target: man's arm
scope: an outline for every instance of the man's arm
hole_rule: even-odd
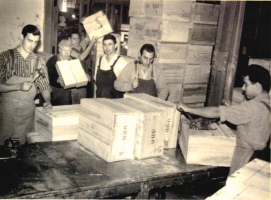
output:
[[[79,60],[81,61],[86,60],[84,59],[88,56],[94,45],[97,41],[97,37],[94,38],[93,37],[90,43],[86,49],[81,55],[80,53]]]
[[[186,112],[196,115],[208,118],[220,118],[220,114],[219,107],[209,107],[195,108],[191,108],[187,106],[183,103],[180,102],[177,107],[180,110],[184,110],[182,111]]]
[[[51,97],[50,92],[49,90],[45,90],[41,92],[42,95],[44,100],[45,100],[44,106],[43,106],[46,111],[48,111],[52,109],[51,101]]]
[[[133,81],[131,77],[135,77],[134,65],[135,64],[131,63],[127,65],[122,71],[115,82],[114,81],[114,86],[116,90],[123,92],[133,91],[133,89],[132,85]]]
[[[15,91],[28,91],[32,86],[33,85],[29,83],[31,82],[22,82],[24,83],[16,84],[3,84],[5,83],[0,84],[0,93],[3,93]]]

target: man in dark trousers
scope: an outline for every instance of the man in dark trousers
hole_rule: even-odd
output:
[[[1,53],[0,56],[0,145],[3,145],[4,141],[10,137],[19,138],[20,142],[24,143],[26,138],[26,134],[34,131],[34,126],[35,106],[34,99],[37,93],[37,92],[41,93],[45,101],[44,108],[47,111],[52,108],[50,96],[51,89],[49,83],[47,71],[44,60],[38,57],[33,51],[40,39],[41,34],[38,28],[33,25],[28,25],[23,28],[21,36],[21,44],[15,48]],[[32,83],[30,82],[37,73],[37,70],[42,70],[44,76],[40,76]]]
[[[57,71],[56,66],[57,61],[71,60],[70,56],[72,51],[72,45],[70,40],[62,39],[64,40],[61,40],[58,46],[59,48],[59,54],[53,56],[48,60],[46,64],[48,71],[49,79],[52,90],[51,97],[51,102],[53,106],[63,105],[67,105],[71,104],[71,89],[64,89],[64,83],[63,78],[59,75]]]
[[[134,62],[129,63],[123,70],[114,84],[116,90],[124,92],[135,93],[145,93],[158,98],[165,100],[168,98],[169,90],[160,70],[157,65],[153,64],[155,57],[155,48],[150,44],[144,44],[140,50],[139,56],[139,60]]]
[[[221,121],[227,121],[233,124],[237,125],[236,145],[233,156],[229,175],[241,168],[250,161],[254,152],[255,151],[264,149],[270,137],[270,98],[269,94],[270,88],[270,74],[268,70],[258,65],[249,65],[244,77],[244,83],[242,88],[247,100],[239,104],[230,106],[209,107],[199,108],[190,108],[181,102],[178,106],[178,108],[186,112],[208,118],[220,118]]]
[[[114,83],[118,76],[120,74],[123,69],[128,63],[124,58],[118,55],[116,51],[117,49],[117,43],[116,38],[115,36],[108,34],[110,35],[105,35],[103,39],[103,48],[105,55],[101,57],[100,58],[98,62],[97,61],[95,71],[95,75],[94,77],[97,88],[96,95],[97,98],[122,98],[123,96],[123,92],[116,91],[114,88]]]

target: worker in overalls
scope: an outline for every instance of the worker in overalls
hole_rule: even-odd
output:
[[[169,90],[163,76],[162,75],[161,71],[158,66],[153,63],[155,58],[155,48],[150,44],[144,44],[141,48],[139,54],[139,59],[134,62],[129,63],[123,70],[114,84],[116,90],[124,92],[135,93],[144,93],[165,100],[168,98]]]
[[[28,25],[23,28],[21,36],[21,44],[17,47],[1,53],[0,56],[0,145],[3,145],[5,139],[11,138],[19,138],[20,143],[24,143],[26,138],[26,134],[34,131],[34,121],[35,107],[34,98],[38,92],[41,93],[45,101],[44,106],[45,112],[52,108],[50,101],[50,94],[51,90],[48,77],[47,70],[45,66],[45,61],[37,56],[33,51],[40,39],[40,31],[35,25]],[[30,83],[33,77],[37,75],[37,70],[41,69],[43,72],[43,76],[39,76],[33,83]]]
[[[194,108],[190,108],[181,102],[178,106],[178,108],[186,112],[208,118],[220,118],[221,121],[227,121],[233,124],[237,125],[236,145],[233,156],[229,175],[241,168],[249,162],[253,155],[254,151],[263,150],[267,145],[270,135],[270,98],[269,94],[270,88],[270,74],[268,70],[258,65],[249,65],[244,76],[244,83],[242,88],[247,100],[237,105],[213,107]]]
[[[96,96],[98,98],[122,98],[123,96],[123,92],[116,91],[114,88],[114,83],[117,78],[123,69],[128,63],[126,60],[117,53],[117,44],[116,37],[113,35],[108,34],[110,35],[105,35],[103,39],[103,48],[105,55],[102,56],[96,64],[95,71],[95,82],[97,87]]]

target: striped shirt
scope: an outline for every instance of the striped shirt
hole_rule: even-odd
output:
[[[263,94],[249,101],[245,101],[239,104],[230,106],[219,106],[220,112],[220,117],[221,121],[227,121],[233,124],[237,125],[237,131],[238,129],[237,136],[236,145],[242,147],[248,148],[252,148],[256,150],[262,150],[265,146],[270,136],[270,112],[266,105],[263,102],[270,105],[270,98],[268,94]]]
[[[6,81],[14,75],[21,77],[33,77],[36,73],[36,64],[37,56],[36,54],[32,52],[28,55],[26,59],[24,59],[18,51],[16,47],[14,50],[13,48],[14,56],[14,68],[10,65],[12,65],[12,56],[9,51],[5,51],[0,54],[0,83],[6,83]],[[52,91],[51,90],[47,70],[45,63],[45,62],[41,57],[39,60],[38,69],[43,69],[45,73],[45,79],[41,76],[38,77],[34,83],[36,88],[38,92],[42,92],[46,90]]]

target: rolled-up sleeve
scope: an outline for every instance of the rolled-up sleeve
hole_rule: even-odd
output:
[[[38,77],[36,82],[39,93],[43,92],[43,91],[47,90],[51,91],[51,87],[50,86],[48,74],[47,67],[46,67],[44,59],[39,59],[38,69],[39,67],[39,69],[43,69],[44,71],[45,77],[41,76]]]
[[[223,123],[223,121],[227,121],[233,124],[238,125],[246,124],[246,123],[250,122],[252,112],[251,111],[250,107],[249,102],[243,102],[237,105],[227,106],[219,106],[220,115],[220,119]]]
[[[132,85],[132,81],[133,81],[132,77],[136,77],[135,76],[134,64],[132,62],[127,65],[126,66],[119,75],[115,82],[114,81],[114,86],[116,90],[123,92],[133,91]]]

